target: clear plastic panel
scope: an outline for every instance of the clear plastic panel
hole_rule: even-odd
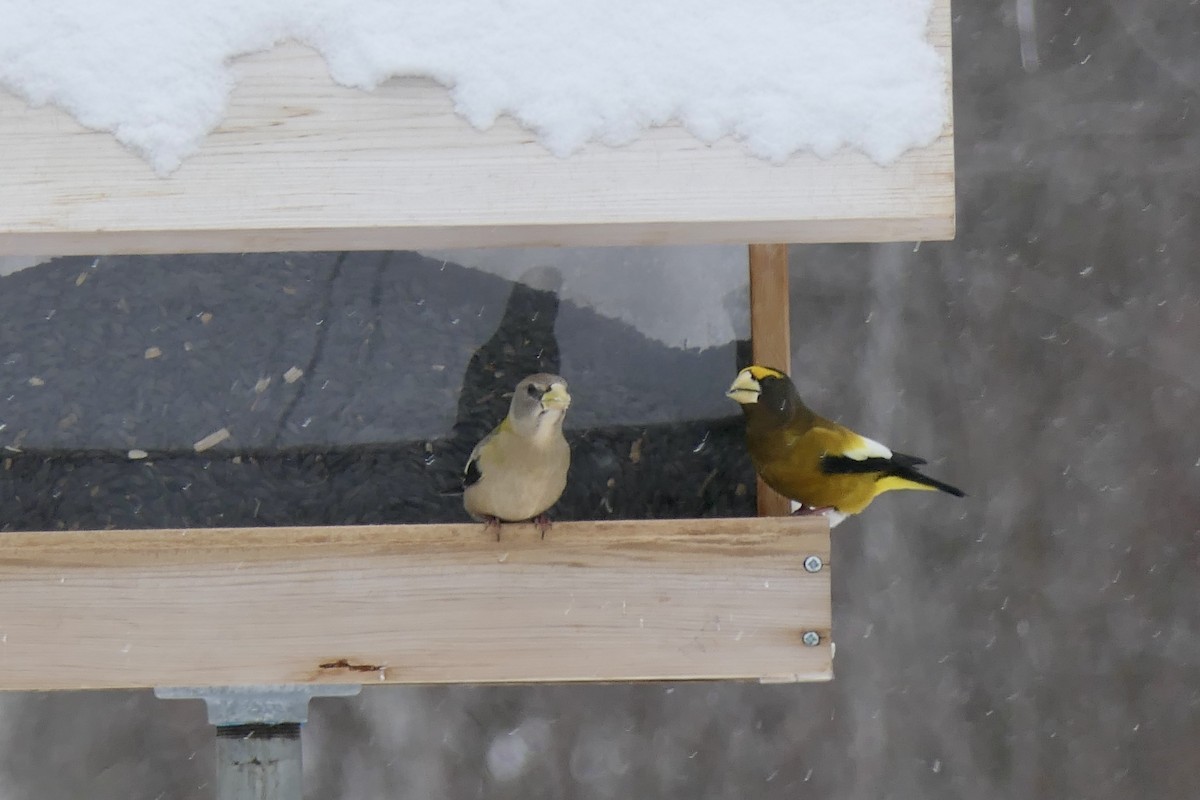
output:
[[[439,251],[60,258],[0,277],[0,446],[4,447],[0,489],[5,499],[3,529],[211,526],[449,521],[467,518],[455,491],[472,446],[505,416],[515,384],[529,373],[554,372],[566,377],[574,400],[564,425],[574,452],[568,489],[553,513],[560,520],[753,514],[753,481],[741,441],[737,407],[724,396],[749,326],[747,260],[745,247]]]

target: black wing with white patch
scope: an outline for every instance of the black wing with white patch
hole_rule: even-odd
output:
[[[881,478],[885,476],[894,476],[946,492],[955,496],[961,497],[965,494],[957,488],[919,472],[912,463],[914,458],[920,463],[927,463],[917,457],[894,454],[892,458],[874,457],[859,459],[836,455],[824,455],[820,460],[821,470],[827,475],[875,473]]]
[[[826,454],[820,458],[820,466],[823,473],[832,475],[837,474],[885,473],[893,471],[898,465],[891,459],[880,457],[872,457],[861,459],[857,459],[841,455],[830,455]]]
[[[498,426],[476,444],[469,457],[463,473],[463,490],[479,482],[483,476],[479,465],[480,457],[484,449],[497,434],[501,426]]]
[[[474,452],[468,461],[464,470],[462,483],[464,489],[476,483],[482,478],[482,473],[478,464],[478,453]]]

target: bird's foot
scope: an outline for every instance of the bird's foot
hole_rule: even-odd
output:
[[[495,530],[496,541],[499,542],[501,537],[501,522],[499,518],[494,516],[484,516],[485,531],[490,531],[493,527]]]
[[[810,516],[823,515],[837,510],[831,506],[813,507],[802,505],[791,514],[794,516]]]
[[[544,541],[547,532],[552,526],[552,519],[546,514],[544,513],[539,515],[532,520],[534,524],[540,532],[541,537]]]

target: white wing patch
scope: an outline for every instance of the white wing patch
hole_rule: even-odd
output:
[[[863,460],[874,457],[885,458],[891,458],[893,454],[891,450],[882,444],[866,437],[859,435],[855,444],[844,451],[841,455],[857,460]]]

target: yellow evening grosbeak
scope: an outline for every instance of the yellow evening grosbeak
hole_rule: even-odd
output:
[[[893,451],[883,445],[816,414],[804,404],[790,378],[778,369],[754,365],[741,371],[725,394],[740,404],[746,420],[746,442],[756,472],[775,491],[803,505],[796,514],[827,514],[831,527],[866,508],[875,497],[884,492],[898,489],[939,490],[962,498],[961,490],[920,473],[916,468],[926,460]]]
[[[500,522],[533,519],[544,535],[551,522],[545,513],[560,497],[565,488],[570,459],[570,449],[562,431],[563,420],[571,401],[566,381],[558,375],[539,373],[523,378],[515,389],[507,417],[474,447],[464,470],[464,507],[473,518],[496,527],[498,538]]]

